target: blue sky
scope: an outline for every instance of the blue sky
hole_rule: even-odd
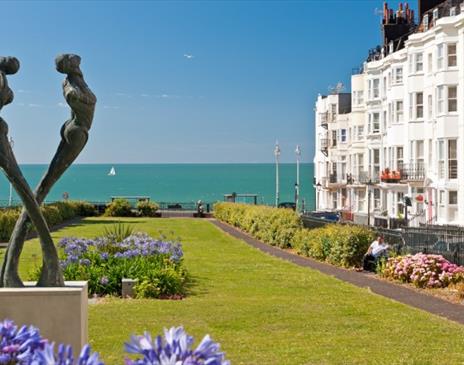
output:
[[[269,2],[125,2],[121,1],[81,2],[2,2],[2,41],[1,54],[17,56],[22,64],[20,72],[9,79],[16,96],[14,103],[4,108],[1,115],[6,119],[15,142],[15,152],[20,163],[49,163],[59,141],[59,129],[70,113],[61,95],[62,75],[54,71],[54,57],[60,53],[68,52],[80,54],[83,59],[82,67],[88,83],[98,97],[97,109],[88,145],[79,158],[79,163],[190,163],[273,162],[273,146],[276,139],[280,141],[283,162],[293,162],[295,145],[301,143],[304,161],[311,161],[313,156],[314,102],[318,93],[327,93],[328,87],[340,81],[348,85],[352,68],[361,64],[369,49],[380,43],[380,10],[384,2],[375,0],[346,1]]]

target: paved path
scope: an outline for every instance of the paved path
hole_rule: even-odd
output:
[[[227,233],[266,253],[291,262],[297,265],[317,270],[323,273],[334,277],[362,288],[368,288],[375,293],[397,301],[449,319],[464,325],[464,306],[456,304],[425,294],[420,293],[407,287],[391,283],[375,278],[373,274],[358,272],[337,267],[308,258],[299,256],[275,247],[266,244],[259,241],[231,226],[216,220],[211,220],[212,223]]]

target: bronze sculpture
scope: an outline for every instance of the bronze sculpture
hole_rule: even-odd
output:
[[[44,260],[38,286],[64,286],[63,278],[59,266],[57,253],[44,219],[38,207],[42,203],[52,187],[82,151],[88,140],[88,132],[91,127],[95,110],[96,98],[85,82],[80,67],[80,57],[72,54],[67,54],[56,57],[56,71],[68,75],[63,83],[63,94],[71,110],[71,118],[64,123],[61,129],[61,141],[48,169],[36,188],[35,194],[32,194],[25,180],[19,185],[14,183],[11,177],[21,173],[19,169],[11,170],[10,164],[17,167],[17,165],[7,139],[7,126],[0,117],[0,148],[0,164],[22,199],[24,207],[17,221],[6,252],[0,275],[0,286],[9,287],[19,287],[23,285],[18,273],[19,258],[21,254],[28,229],[28,220],[32,222],[36,228],[41,242]],[[0,108],[13,100],[13,93],[7,86],[5,74],[14,74],[20,68],[16,58],[17,66],[15,70],[13,58],[0,58]],[[9,154],[7,158],[3,158],[4,149]],[[25,191],[21,196],[21,188]],[[3,103],[3,97],[7,102]],[[2,87],[3,83],[7,87]]]

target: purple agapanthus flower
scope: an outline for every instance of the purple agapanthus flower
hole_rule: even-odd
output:
[[[131,354],[142,355],[143,357],[135,360],[127,359],[125,365],[224,365],[230,365],[230,362],[224,358],[224,353],[220,352],[220,345],[212,340],[209,335],[205,336],[196,349],[192,349],[193,342],[193,338],[186,333],[182,327],[172,327],[170,330],[164,329],[164,337],[158,336],[153,340],[150,334],[146,332],[143,336],[132,336],[130,342],[125,344],[125,351]]]
[[[104,285],[108,285],[109,281],[109,278],[107,276],[103,276],[100,280],[100,284]]]

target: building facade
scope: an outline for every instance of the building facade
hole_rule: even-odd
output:
[[[419,4],[419,21],[415,24],[412,9],[400,7],[395,13],[385,4],[383,22],[384,45],[371,51],[363,67],[351,77],[351,93],[335,93],[317,98],[315,109],[315,125],[316,149],[314,161],[315,167],[316,209],[320,211],[341,211],[343,218],[358,223],[390,227],[402,225],[441,224],[464,225],[464,165],[459,158],[464,152],[464,0],[421,0]]]

